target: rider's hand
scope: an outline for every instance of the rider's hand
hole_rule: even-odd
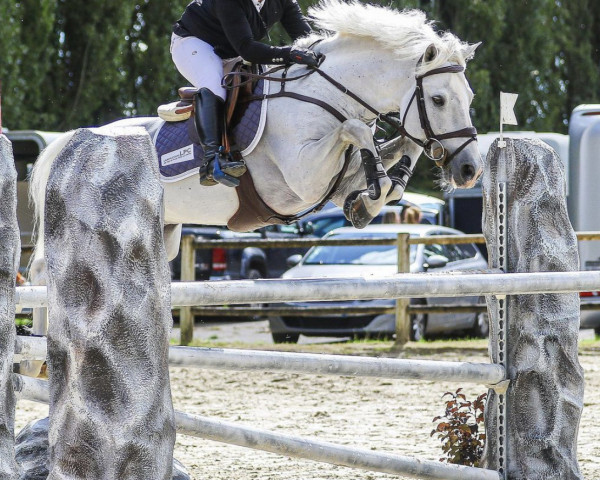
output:
[[[319,56],[312,51],[305,49],[298,48],[290,50],[290,59],[292,63],[302,64],[310,66],[315,67],[319,66]]]

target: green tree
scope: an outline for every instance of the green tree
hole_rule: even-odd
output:
[[[21,59],[19,66],[18,78],[19,84],[10,92],[20,104],[11,104],[11,111],[18,113],[20,109],[26,109],[25,114],[15,119],[13,128],[38,128],[42,129],[56,121],[56,113],[52,107],[54,103],[52,89],[48,88],[48,76],[55,64],[56,50],[52,43],[58,5],[58,0],[21,0],[19,3],[21,12],[20,17],[22,27],[19,37],[21,49]]]
[[[173,24],[181,15],[187,2],[166,2],[159,0],[146,0],[135,5],[130,15],[131,19],[126,38],[128,45],[121,71],[125,79],[124,87],[121,91],[121,103],[124,107],[125,115],[155,115],[157,106],[171,98],[176,98],[177,88],[189,84],[177,71],[171,59],[170,50],[170,40]]]
[[[135,4],[133,0],[89,0],[81,4],[66,0],[60,0],[54,38],[57,55],[55,66],[49,75],[54,85],[54,92],[57,96],[58,109],[62,112],[62,117],[57,120],[57,129],[63,129],[102,123],[120,116],[123,109],[119,102],[119,94],[124,82],[121,67],[124,63],[124,59],[127,43],[125,39],[131,12]]]
[[[19,116],[24,114],[24,109],[17,108],[23,100],[24,83],[20,76],[20,66],[23,60],[22,47],[20,43],[21,23],[21,5],[14,2],[0,1],[0,46],[1,57],[0,66],[0,81],[2,85],[2,104],[3,126],[11,126]]]
[[[593,103],[600,102],[600,35],[598,31],[600,27],[600,8],[595,0],[571,0],[567,2],[557,1],[554,28],[557,32],[560,49],[556,57],[554,67],[560,78],[559,89],[563,100],[558,113],[561,117],[563,125],[567,125],[570,113],[575,106],[584,103]]]
[[[90,0],[83,2],[68,0],[0,0],[0,48],[2,52],[0,79],[3,83],[3,107],[4,123],[12,128],[64,129],[104,123],[126,115],[153,115],[157,104],[175,98],[177,87],[187,83],[174,68],[169,51],[171,27],[183,11],[188,1],[166,2],[159,0]],[[600,102],[600,3],[593,0],[530,0],[526,2],[466,0],[374,0],[372,2],[399,8],[421,8],[435,21],[440,30],[450,30],[469,43],[482,42],[467,70],[467,76],[476,94],[472,116],[475,124],[481,132],[498,130],[498,97],[500,90],[520,93],[517,111],[520,124],[517,128],[566,132],[570,111],[580,103]],[[270,32],[272,44],[289,44],[288,36],[278,27]],[[298,0],[304,13],[317,0]]]

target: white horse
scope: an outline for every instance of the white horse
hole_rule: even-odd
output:
[[[270,99],[267,104],[266,123],[261,139],[246,161],[257,192],[268,207],[282,216],[293,216],[312,207],[328,195],[333,202],[346,208],[346,214],[356,226],[365,226],[385,204],[402,196],[406,182],[393,182],[385,173],[405,155],[411,160],[403,166],[409,176],[422,150],[441,167],[440,181],[452,188],[468,188],[474,185],[482,170],[482,163],[475,140],[477,136],[468,112],[473,95],[464,74],[467,59],[471,58],[477,45],[467,45],[450,33],[438,34],[420,11],[399,11],[388,8],[338,0],[323,0],[308,12],[317,26],[332,33],[325,35],[314,35],[299,42],[301,46],[309,46],[326,57],[319,70],[296,81],[286,83],[286,90],[314,98],[330,105],[340,115],[333,115],[317,104],[289,98]],[[164,184],[165,243],[169,258],[175,258],[179,247],[182,223],[225,225],[239,207],[236,189],[223,186],[202,187],[195,175],[176,182]],[[45,265],[43,257],[43,221],[45,188],[52,162],[73,136],[73,132],[68,132],[42,152],[34,167],[31,182],[31,196],[36,209],[37,227],[37,245],[31,266],[31,280],[37,284],[45,283]],[[382,150],[375,145],[371,126],[376,119],[386,118],[387,112],[399,112],[401,121],[394,124],[402,136],[391,142]],[[112,123],[110,127],[143,126],[150,131],[163,121],[156,118],[133,118]],[[304,66],[292,65],[287,72],[287,77],[300,76],[310,71]],[[345,150],[354,145],[354,151],[345,169]],[[337,183],[335,191],[329,191]]]

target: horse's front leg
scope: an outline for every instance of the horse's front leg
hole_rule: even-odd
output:
[[[422,148],[407,138],[403,137],[398,137],[387,142],[380,146],[379,150],[382,161],[389,177],[392,182],[392,186],[386,198],[386,203],[395,202],[400,200],[413,173],[416,163],[422,152]]]
[[[347,142],[360,148],[361,162],[364,170],[367,188],[353,191],[346,199],[344,203],[344,214],[355,228],[363,228],[370,223],[373,218],[378,215],[385,204],[388,192],[393,187],[375,147],[371,129],[361,122],[350,120],[344,123],[344,133],[343,137]]]
[[[342,167],[344,152],[350,144],[361,152],[362,166],[353,158],[343,178],[354,180],[353,189],[359,188],[352,195],[356,207],[349,219],[355,226],[362,228],[374,218],[385,204],[385,199],[392,185],[377,155],[370,128],[358,120],[348,120],[317,141],[309,142],[302,147],[297,157],[282,169],[286,183],[299,198],[310,204],[318,202],[331,185]],[[365,176],[359,169],[365,170],[370,180],[370,185],[365,184]],[[313,165],[311,175],[306,175],[306,167]],[[323,159],[337,159],[337,162],[323,161]]]

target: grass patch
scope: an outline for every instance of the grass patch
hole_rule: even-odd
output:
[[[32,323],[32,319],[28,317],[16,317],[15,320],[15,325],[18,326],[24,326],[31,327],[33,322]]]

